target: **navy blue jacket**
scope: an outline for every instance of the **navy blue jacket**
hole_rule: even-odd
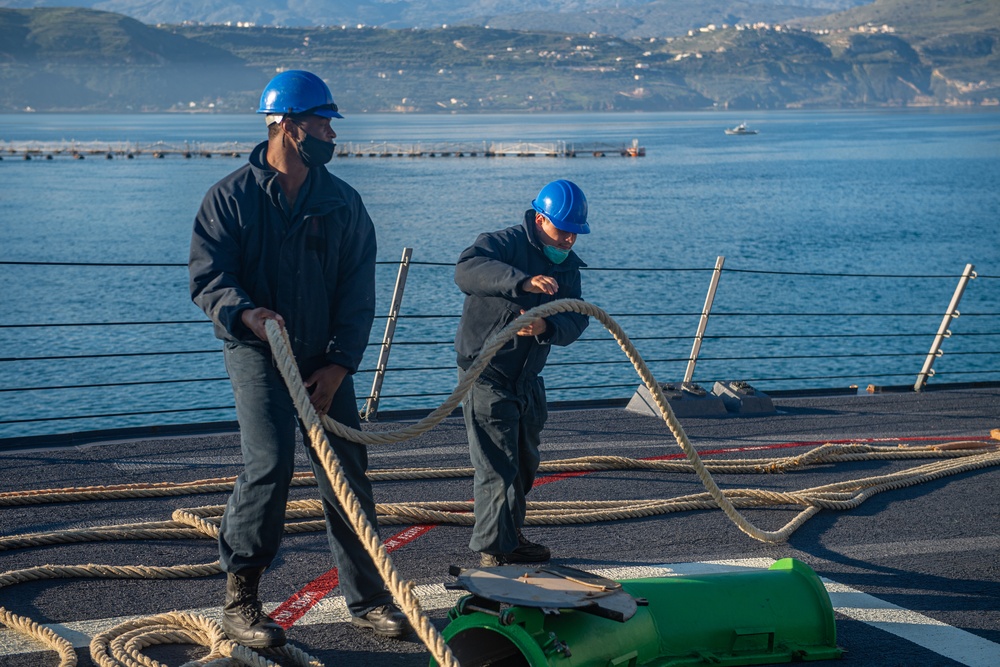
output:
[[[555,264],[545,256],[535,228],[535,211],[525,211],[524,223],[498,231],[481,234],[473,245],[462,252],[455,269],[455,282],[466,296],[455,342],[458,366],[467,370],[490,336],[517,318],[521,311],[558,299],[581,298],[580,268],[586,266],[573,250],[561,264]],[[588,316],[573,312],[556,314],[546,318],[547,330],[542,336],[529,337],[515,336],[491,360],[488,368],[513,382],[523,375],[538,375],[544,367],[551,345],[568,345],[578,339],[589,323]],[[556,295],[536,294],[523,291],[520,286],[534,275],[548,275],[554,277],[560,286]]]
[[[376,240],[374,226],[357,191],[321,166],[312,169],[300,192],[292,215],[287,215],[280,203],[276,173],[265,163],[267,141],[254,148],[247,164],[209,188],[194,222],[189,263],[191,299],[214,321],[216,336],[224,341],[266,347],[241,321],[242,311],[263,306],[283,315],[299,366],[312,370],[335,362],[355,373],[363,356],[374,318]]]

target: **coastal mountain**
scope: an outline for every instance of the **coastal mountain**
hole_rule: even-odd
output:
[[[212,100],[221,79],[227,82],[223,88],[258,85],[260,70],[246,67],[240,58],[229,51],[144,24],[122,15],[75,8],[54,8],[39,10],[0,10],[0,82],[5,92],[0,111],[32,109],[45,110],[80,110],[135,111],[175,108],[186,99]]]
[[[812,27],[836,29],[862,25],[893,25],[899,31],[915,38],[927,39],[946,34],[969,32],[994,31],[1000,29],[1000,3],[990,1],[982,2],[970,0],[876,0],[841,12],[831,13],[819,18],[790,22],[794,25],[807,25]]]
[[[470,25],[419,29],[387,29],[368,26],[284,27],[187,23],[151,26],[119,14],[77,8],[0,9],[0,81],[7,93],[0,101],[0,111],[43,110],[130,111],[148,110],[252,112],[265,82],[280,68],[309,68],[332,82],[339,103],[349,111],[452,112],[835,108],[868,106],[973,105],[1000,104],[1000,4],[993,0],[966,0],[958,10],[935,0],[880,0],[870,5],[787,23],[720,23],[691,28],[678,37],[623,38],[599,32],[567,33],[552,29],[527,31]]]
[[[779,1],[731,0],[649,0],[645,2],[619,3],[585,9],[575,6],[504,12],[469,22],[494,28],[525,30],[553,29],[565,32],[586,34],[594,32],[628,38],[672,37],[685,35],[688,31],[705,26],[726,24],[785,23],[791,20],[822,16],[834,11],[861,4],[867,0],[848,0],[839,3],[813,2],[806,0]]]
[[[942,1],[938,0],[878,0],[870,4],[826,16],[789,22],[791,26],[827,31],[831,37],[827,40],[834,49],[857,49],[858,45],[850,41],[856,37],[849,29],[854,26],[891,26],[895,35],[905,40],[918,56],[920,63],[931,70],[931,84],[936,98],[955,101],[993,98],[997,97],[1000,74],[1000,2],[993,0]],[[865,45],[868,50],[875,47],[876,42]]]
[[[623,37],[664,37],[684,34],[687,30],[712,23],[777,22],[797,17],[817,16],[863,4],[868,0],[666,0],[437,0],[433,3],[420,0],[243,0],[238,3],[226,0],[76,0],[74,6],[118,13],[148,24],[251,24],[262,27],[366,26],[388,28],[438,28],[444,25],[474,25],[528,31],[554,31],[570,33],[598,32]],[[41,8],[63,5],[66,0],[0,0],[0,8]]]

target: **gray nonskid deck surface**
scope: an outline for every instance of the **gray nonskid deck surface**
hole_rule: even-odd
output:
[[[724,560],[800,558],[827,579],[958,630],[985,661],[978,663],[964,653],[930,650],[870,624],[838,613],[838,643],[847,650],[842,665],[914,665],[1000,664],[1000,530],[1000,468],[992,467],[877,495],[851,511],[821,511],[783,544],[764,544],[747,537],[718,510],[681,513],[645,519],[580,525],[528,527],[527,534],[553,548],[554,562],[578,568],[640,572],[643,567]],[[1000,428],[1000,388],[774,400],[780,414],[762,417],[686,418],[680,422],[699,451],[738,450],[741,458],[777,456],[805,452],[811,443],[857,439],[988,438],[991,429]],[[236,475],[240,465],[238,434],[111,443],[0,454],[0,491],[163,481],[177,482]],[[175,609],[218,611],[223,589],[222,576],[175,581],[68,580],[27,583],[0,590],[0,605],[42,623],[62,624],[154,614]],[[553,411],[543,437],[543,460],[605,454],[642,458],[682,453],[662,420],[618,409]],[[291,641],[330,665],[427,665],[428,652],[414,636],[405,641],[381,640],[344,622],[335,590],[288,632]],[[0,508],[3,535],[169,519],[174,508],[223,504],[228,494],[216,493],[165,498],[80,502]],[[212,540],[106,541],[0,552],[0,572],[50,563],[175,564],[212,562],[217,556]],[[529,501],[668,498],[704,490],[692,474],[611,471],[564,478],[536,487]],[[448,565],[475,566],[478,558],[467,549],[470,528],[439,525],[391,555],[402,576],[426,590],[449,580]],[[372,469],[469,466],[462,420],[450,418],[433,430],[404,444],[370,447]],[[262,598],[277,605],[331,568],[323,533],[286,535],[279,558],[263,579]],[[717,475],[722,488],[800,489],[904,469],[925,461],[868,461],[816,467],[780,475]],[[377,502],[471,499],[471,478],[375,483]],[[0,666],[33,667],[58,664],[54,652],[27,653],[9,631],[0,629]],[[795,514],[791,510],[763,509],[744,513],[763,529],[778,529]],[[178,665],[183,648],[149,649],[150,656]],[[430,603],[427,612],[440,629],[446,625],[447,603]],[[294,488],[294,498],[314,498],[314,487]],[[405,530],[407,526],[382,526],[383,540]],[[403,424],[384,422],[365,426],[373,430],[394,430]],[[93,664],[86,647],[77,650],[83,667]],[[304,450],[299,450],[300,470],[308,470]],[[765,448],[785,443],[800,443],[788,448]]]

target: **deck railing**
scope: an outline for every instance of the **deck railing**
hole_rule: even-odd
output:
[[[587,268],[584,277],[584,296],[618,320],[660,381],[710,384],[715,381],[746,381],[765,393],[833,391],[917,391],[942,386],[1000,382],[1000,304],[994,275],[977,275],[972,264],[954,272],[918,275],[755,270],[726,266],[720,256],[713,266],[686,268],[655,267]],[[155,304],[137,318],[128,310],[89,321],[58,321],[58,316],[15,322],[0,313],[0,449],[32,443],[80,440],[80,434],[130,429],[163,433],[175,429],[231,428],[235,418],[230,389],[211,325],[192,304],[164,308],[164,313],[190,312],[190,318],[160,315]],[[457,384],[453,339],[463,299],[453,282],[453,264],[415,261],[407,249],[400,261],[378,262],[380,312],[364,364],[354,379],[361,413],[369,419],[412,414],[435,407]],[[576,344],[553,350],[545,374],[549,400],[558,403],[594,401],[623,405],[639,385],[634,371],[609,334],[593,325]],[[0,261],[0,272],[7,287],[38,279],[38,271],[168,271],[158,282],[176,283],[177,299],[186,301],[187,265]],[[609,303],[601,296],[620,295]]]

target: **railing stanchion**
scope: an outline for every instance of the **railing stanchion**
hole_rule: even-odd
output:
[[[700,318],[698,327],[684,377],[683,383],[691,383],[693,376],[695,367],[714,300],[725,259],[725,256],[718,256],[713,273],[703,309]]]
[[[976,277],[973,264],[967,264],[953,295],[947,310],[943,318],[921,370],[914,384],[914,391],[919,392],[925,387],[928,378],[934,375],[933,366],[934,360],[943,354],[940,349],[943,339],[951,335],[949,328],[950,322],[961,315],[957,309],[969,281]]]
[[[376,420],[381,391],[399,313],[413,248],[404,247],[398,271],[387,320],[386,327],[373,380],[372,389],[361,414],[362,420],[371,421]]]

